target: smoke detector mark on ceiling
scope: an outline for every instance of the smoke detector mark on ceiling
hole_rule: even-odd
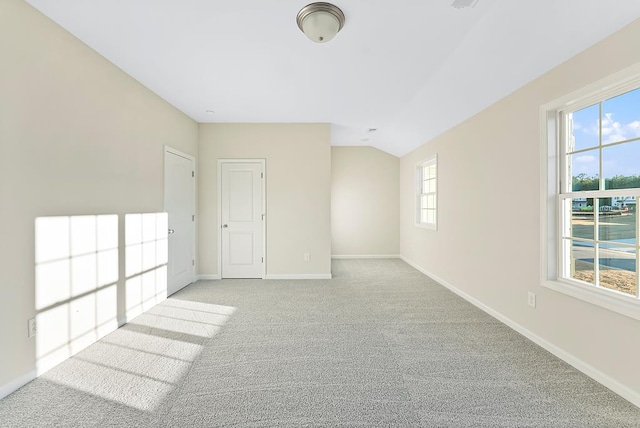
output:
[[[461,8],[474,7],[478,1],[479,0],[454,0],[452,4],[453,8]]]

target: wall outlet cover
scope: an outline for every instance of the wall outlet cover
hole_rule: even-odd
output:
[[[536,307],[536,294],[532,292],[528,292],[528,305],[534,308]]]
[[[34,337],[37,333],[37,324],[35,319],[32,319],[28,320],[28,336],[29,338]]]

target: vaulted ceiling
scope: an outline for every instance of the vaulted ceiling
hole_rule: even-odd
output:
[[[246,122],[313,122],[332,123],[332,145],[370,145],[400,157],[483,109],[625,25],[640,17],[640,0],[479,0],[474,7],[458,9],[451,6],[453,0],[334,0],[347,17],[345,27],[330,43],[312,44],[296,26],[296,15],[308,0],[256,0],[234,1],[208,0],[27,0],[28,2],[154,92],[199,123]]]

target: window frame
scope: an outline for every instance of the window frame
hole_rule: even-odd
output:
[[[437,153],[417,163],[415,167],[415,187],[414,191],[415,195],[415,212],[414,214],[415,226],[432,230],[437,230],[438,218],[438,156]],[[434,222],[422,221],[422,211],[426,209],[434,211]],[[435,190],[432,192],[424,192],[423,186],[425,180],[435,180]],[[434,195],[434,207],[423,206],[422,201],[422,196],[429,196]],[[424,176],[424,168],[433,165],[435,168],[435,176],[425,179]]]
[[[562,199],[567,197],[567,193],[562,191],[569,188],[567,183],[561,189],[561,179],[566,178],[562,133],[568,131],[563,119],[563,113],[569,111],[573,112],[635,89],[640,88],[640,63],[639,63],[541,106],[540,111],[540,159],[540,192],[541,202],[540,206],[541,260],[540,273],[542,286],[547,288],[635,319],[640,321],[640,298],[562,277],[563,257],[561,246],[563,242],[563,219],[564,213],[560,206]],[[630,188],[608,192],[613,196],[617,193],[629,193]]]

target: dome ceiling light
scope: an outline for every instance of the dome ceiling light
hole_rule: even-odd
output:
[[[299,12],[296,20],[298,26],[305,35],[311,40],[317,43],[325,43],[329,41],[343,28],[345,21],[345,17],[342,11],[336,6],[332,4],[323,2],[316,2],[303,7]]]
[[[474,7],[478,1],[479,0],[454,0],[452,4],[453,7],[456,8],[460,9],[461,8]]]

